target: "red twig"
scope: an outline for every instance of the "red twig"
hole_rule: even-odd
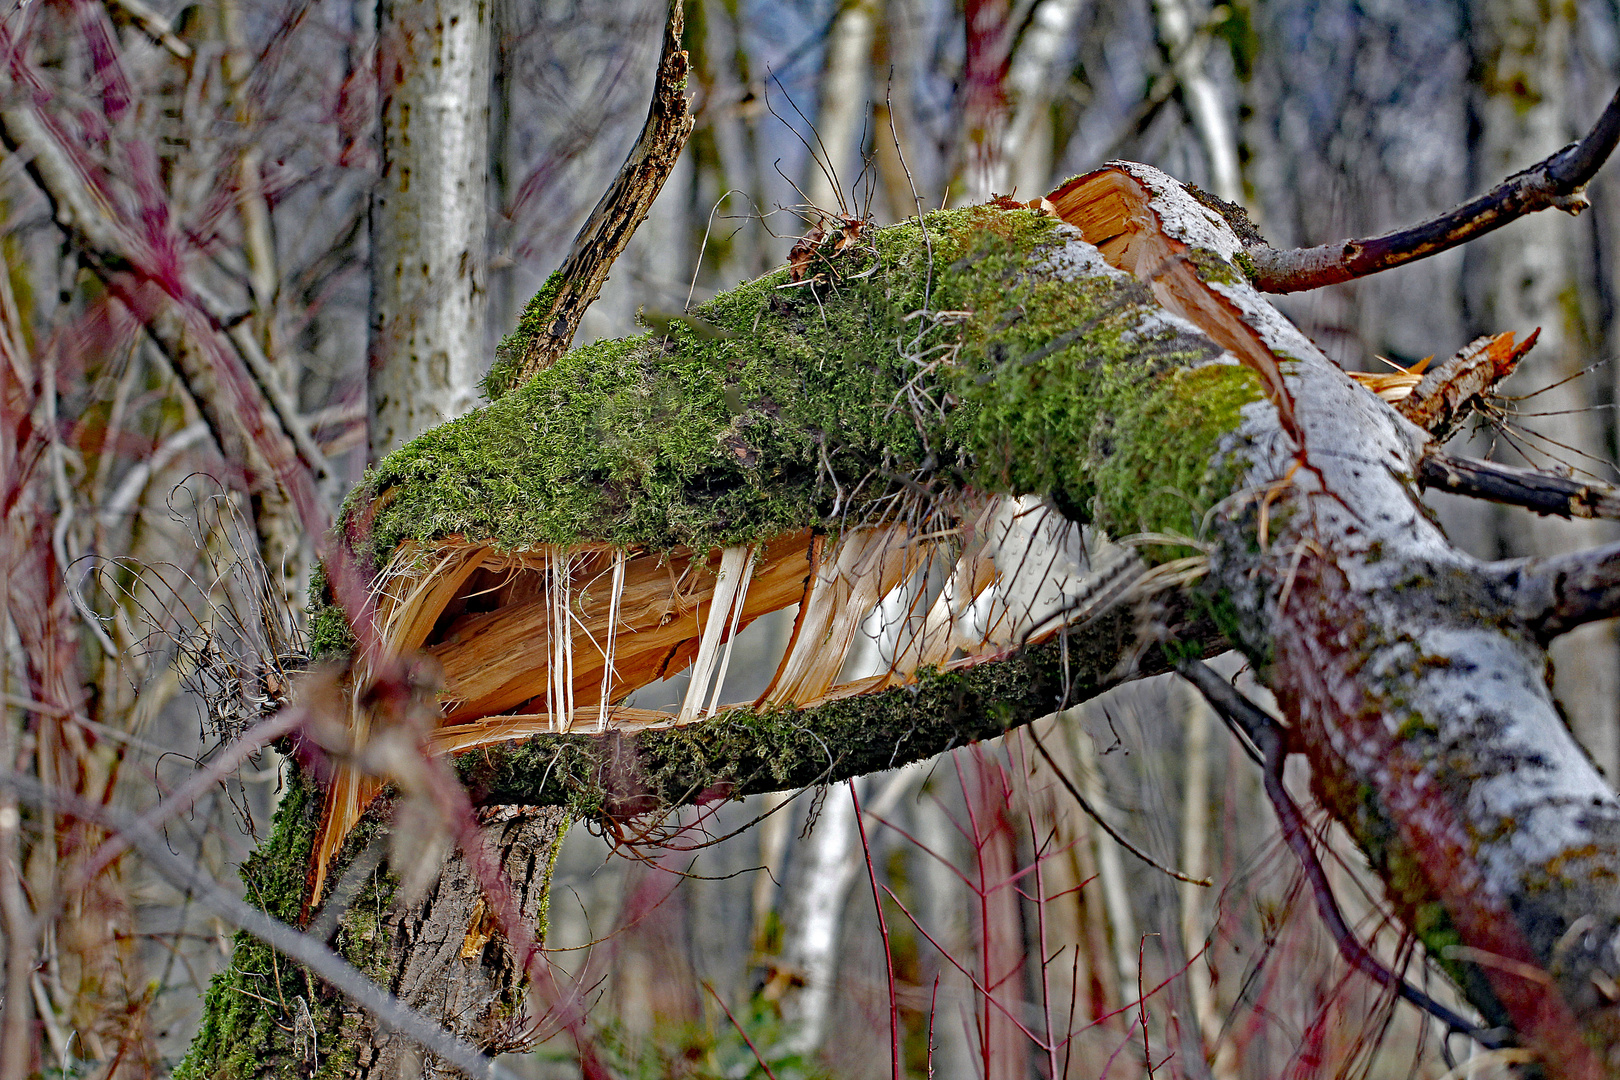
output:
[[[776,1076],[755,1045],[751,1038],[740,1024],[724,1001],[709,982],[704,981],[703,985],[714,998],[744,1041],[765,1073],[769,1080],[777,1080]]]
[[[882,938],[888,990],[892,1069],[893,1080],[902,1080],[901,1045],[893,959],[890,938],[871,855],[859,800],[854,781],[850,779],[847,783],[850,792],[874,901],[880,933]]]

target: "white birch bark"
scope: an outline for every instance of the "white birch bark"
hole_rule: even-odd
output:
[[[803,987],[783,999],[783,1014],[794,1029],[782,1045],[789,1053],[810,1054],[824,1043],[835,1003],[839,953],[845,927],[844,912],[852,886],[867,871],[856,827],[854,807],[846,784],[828,788],[815,828],[802,848],[803,870],[797,876],[801,884],[787,913],[787,932],[782,961],[803,978]],[[877,818],[888,816],[904,795],[923,780],[927,770],[923,765],[914,765],[891,775],[874,796],[870,782],[861,782],[868,797],[862,810],[869,838],[878,825]]]
[[[373,198],[371,233],[374,241],[370,402],[372,457],[381,457],[424,430],[468,411],[477,403],[477,383],[486,366],[485,304],[487,137],[490,82],[490,0],[384,0],[379,5],[379,82],[383,173]]]

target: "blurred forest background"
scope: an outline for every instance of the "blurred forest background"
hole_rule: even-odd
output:
[[[5,0],[0,10],[0,364],[0,571],[5,599],[0,762],[59,792],[128,812],[149,810],[255,720],[300,652],[315,530],[371,461],[426,427],[479,404],[478,380],[622,162],[644,119],[666,6],[659,0]],[[627,851],[576,825],[555,871],[548,938],[553,964],[591,989],[591,1027],[626,1076],[882,1076],[891,1069],[885,948],[898,985],[903,1063],[913,1076],[1441,1077],[1471,1051],[1340,962],[1246,758],[1183,686],[1154,679],[1036,725],[1062,779],[1024,734],[861,782],[860,821],[845,787],[697,811],[666,845]],[[1595,0],[686,0],[695,134],[577,339],[626,335],[774,266],[824,213],[888,221],[1009,192],[1024,201],[1115,156],[1145,161],[1244,206],[1273,245],[1300,246],[1375,233],[1443,210],[1580,135],[1620,82],[1620,4]],[[6,946],[0,1078],[167,1076],[198,1026],[203,986],[229,959],[230,929],[130,856],[98,858],[106,829],[0,795],[0,933]],[[1481,332],[1542,330],[1509,409],[1474,434],[1471,452],[1614,479],[1620,176],[1597,179],[1585,216],[1536,215],[1466,249],[1281,305],[1338,362],[1362,371],[1451,353]],[[237,891],[235,868],[265,832],[287,763],[265,749],[165,828],[170,847]],[[1575,731],[1610,776],[1620,767],[1620,649],[1608,623],[1558,642],[1558,689]],[[1606,524],[1552,521],[1488,505],[1435,502],[1454,539],[1483,557],[1546,552],[1613,539]],[[1355,853],[1318,816],[1340,899],[1377,952],[1443,997],[1443,981],[1389,923]],[[523,1077],[574,1076],[571,1056],[543,1031],[519,1032],[507,1061]],[[1211,886],[1176,881],[1119,846],[1076,802],[1075,790],[1140,851]],[[413,100],[426,40],[452,57]],[[728,701],[769,679],[737,655]]]

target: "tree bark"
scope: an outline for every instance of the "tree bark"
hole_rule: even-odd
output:
[[[1121,163],[1069,184],[1051,196],[1066,224],[1030,211],[975,207],[882,231],[864,248],[830,238],[816,254],[825,277],[794,283],[784,271],[723,295],[665,333],[578,350],[485,410],[434,432],[382,463],[356,505],[379,555],[405,544],[499,544],[506,550],[550,551],[573,545],[665,552],[758,543],[803,526],[868,528],[907,496],[933,528],[960,528],[968,489],[1038,496],[1099,531],[1140,535],[1132,596],[1183,571],[1174,557],[1196,545],[1208,574],[1182,601],[1209,616],[1279,698],[1322,803],[1350,832],[1384,880],[1394,909],[1491,1024],[1511,1027],[1556,1076],[1599,1076],[1620,1058],[1620,1014],[1605,993],[1620,972],[1610,941],[1620,929],[1620,803],[1564,728],[1546,683],[1545,637],[1564,628],[1541,601],[1550,580],[1519,565],[1481,563],[1451,548],[1415,497],[1429,435],[1342,372],[1251,287],[1238,268],[1243,246],[1224,221],[1155,169]],[[804,703],[731,708],[712,718],[599,735],[549,734],[482,745],[457,764],[477,803],[567,804],[616,828],[683,802],[822,783],[901,764],[1028,722],[1091,696],[1107,683],[1216,646],[1220,637],[1166,608],[1106,604],[1053,640],[897,676],[897,685]],[[1606,562],[1594,556],[1591,594],[1604,603]],[[916,351],[950,358],[920,371]],[[1093,581],[1079,595],[1113,594]]]
[[[383,171],[372,201],[374,259],[370,394],[372,456],[380,458],[425,430],[470,410],[477,402],[478,384],[488,365],[485,321],[487,137],[490,87],[491,15],[489,0],[385,0],[379,6],[378,68]]]
[[[489,1052],[521,1050],[552,1028],[526,998],[519,957],[498,928],[464,852],[453,855],[422,897],[405,896],[389,851],[414,859],[422,838],[390,835],[389,807],[381,807],[353,834],[327,906],[314,912],[306,932],[324,940],[402,1003],[443,1025],[449,1032]],[[210,984],[202,1028],[177,1077],[369,1078],[387,1080],[403,1076],[452,1077],[464,1074],[422,1050],[286,957],[244,933],[238,935],[230,966]],[[297,776],[277,813],[275,833],[243,867],[248,899],[282,921],[297,924],[302,902],[309,836],[321,805],[314,783]],[[522,915],[543,940],[550,874],[568,819],[561,809],[536,807],[484,828],[481,834],[497,858]]]

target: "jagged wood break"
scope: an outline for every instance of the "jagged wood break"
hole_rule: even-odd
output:
[[[350,504],[351,535],[363,535],[379,565],[377,629],[387,649],[432,654],[445,671],[435,746],[454,755],[477,800],[570,805],[612,817],[722,793],[770,790],[902,763],[1023,723],[1096,691],[1143,651],[1125,600],[1171,588],[1205,612],[1276,692],[1310,761],[1316,792],[1382,874],[1396,910],[1491,1023],[1511,1024],[1558,1075],[1595,1076],[1614,1066],[1620,912],[1620,804],[1564,729],[1546,686],[1546,637],[1612,609],[1613,552],[1553,565],[1479,563],[1451,549],[1417,502],[1418,479],[1437,448],[1420,421],[1444,429],[1465,402],[1523,353],[1504,335],[1421,375],[1372,385],[1404,413],[1337,369],[1248,283],[1243,245],[1221,217],[1156,170],[1118,163],[1052,192],[1056,216],[991,206],[944,212],[845,244],[830,236],[802,282],[781,271],[722,295],[662,333],[578,349],[479,412],[429,433],[383,462]],[[752,620],[798,604],[794,632],[765,695],[741,704],[718,699],[730,643]],[[381,779],[342,774],[330,787],[308,853],[314,886]],[[651,711],[622,704],[634,690],[689,666],[696,674],[677,708]],[[342,648],[341,616],[319,614],[316,641]],[[863,623],[878,638],[876,659],[854,662]],[[1185,632],[1174,649],[1202,651],[1217,639]]]

